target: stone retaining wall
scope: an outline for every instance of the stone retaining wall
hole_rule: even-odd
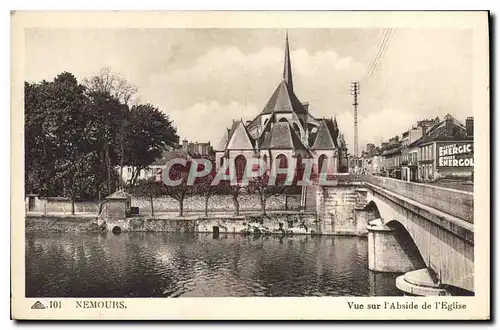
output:
[[[65,198],[50,198],[46,199],[40,198],[35,198],[34,212],[55,213],[62,213],[71,214],[71,201]],[[290,210],[299,210],[300,196],[294,195],[287,196],[287,202],[284,195],[272,196],[266,201],[266,209],[270,211],[275,210],[285,210],[285,205]],[[215,195],[210,197],[208,205],[209,212],[228,211],[234,211],[234,206],[231,196],[227,195]],[[179,212],[179,202],[169,197],[162,197],[154,198],[153,203],[155,212]],[[238,199],[240,206],[240,211],[257,211],[261,209],[258,195],[252,195],[242,194]],[[202,196],[192,196],[185,199],[184,204],[184,212],[203,212],[205,208],[205,198]],[[75,204],[75,213],[93,213],[97,214],[100,201],[77,201]],[[131,206],[139,207],[139,211],[141,215],[146,215],[151,214],[150,200],[147,198],[140,198],[132,197]],[[28,201],[26,201],[26,211],[28,208]]]

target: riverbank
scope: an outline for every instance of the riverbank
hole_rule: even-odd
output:
[[[78,214],[74,215],[58,214],[51,214],[47,215],[43,214],[34,213],[32,214],[27,214],[25,218],[25,232],[29,233],[30,232],[97,232],[100,230],[96,220],[97,218],[95,214]]]
[[[285,234],[328,235],[348,235],[365,236],[366,232],[343,228],[337,228],[337,231],[325,231],[323,226],[316,220],[316,214],[311,212],[283,211],[281,212],[273,212],[265,215],[252,213],[238,216],[226,214],[211,215],[207,217],[200,215],[189,215],[181,217],[170,214],[160,214],[153,216],[139,216],[116,220],[98,221],[95,214],[78,214],[74,215],[54,214],[47,215],[36,213],[30,213],[26,215],[25,224],[26,232],[114,232],[169,232],[192,233],[221,233],[250,234],[254,233],[283,235]]]

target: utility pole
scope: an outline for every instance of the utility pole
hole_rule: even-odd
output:
[[[352,82],[351,83],[351,89],[350,91],[353,96],[353,108],[354,114],[353,112],[354,122],[354,156],[356,160],[356,164],[358,160],[358,129],[357,110],[358,102],[359,86],[359,82],[355,81],[354,81]]]

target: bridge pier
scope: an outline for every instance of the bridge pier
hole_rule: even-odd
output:
[[[427,268],[423,268],[415,271],[408,272],[396,278],[396,287],[407,295],[416,296],[447,296],[451,295],[446,289],[442,288],[440,284],[433,278]]]
[[[370,270],[380,272],[408,272],[415,269],[414,262],[415,262],[411,255],[408,255],[395,236],[395,229],[389,227],[383,224],[381,219],[376,219],[369,222],[367,226],[368,232],[368,258],[369,264],[368,266]]]

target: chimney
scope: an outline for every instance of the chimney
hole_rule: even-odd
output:
[[[188,150],[188,140],[186,139],[185,138],[182,142],[182,150],[185,152],[189,151]]]
[[[446,135],[449,136],[453,136],[453,123],[452,118],[450,114],[449,114],[445,116],[445,127]]]
[[[421,127],[422,133],[422,137],[425,137],[427,134],[427,126],[423,125]]]
[[[474,118],[472,117],[467,117],[466,120],[466,135],[472,137],[473,137],[474,133]]]

